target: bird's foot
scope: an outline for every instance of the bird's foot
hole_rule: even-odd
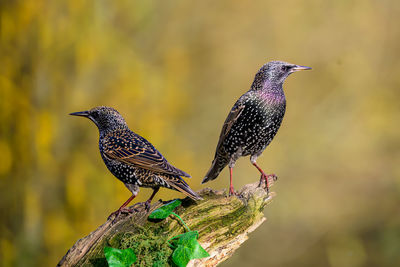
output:
[[[119,216],[122,214],[128,214],[132,213],[137,212],[137,209],[133,208],[129,208],[123,207],[125,208],[121,208],[114,212],[109,215],[108,220],[109,220],[114,217],[113,222],[115,222],[115,221],[118,217]]]
[[[144,202],[144,204],[146,212],[149,212],[151,207],[151,200],[149,201]]]
[[[259,187],[265,188],[268,194],[269,192],[269,190],[270,184],[277,180],[277,176],[274,174],[264,175],[266,174],[261,174],[259,185]]]
[[[149,212],[149,211],[151,207],[151,199],[150,201],[140,202],[136,203],[133,207],[140,206],[145,208],[143,209],[147,212]]]
[[[238,194],[234,189],[233,187],[230,187],[229,192],[229,197],[232,196],[237,196]]]

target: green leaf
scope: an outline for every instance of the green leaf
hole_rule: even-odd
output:
[[[196,231],[190,231],[172,238],[172,239],[176,239],[172,241],[175,246],[179,245],[183,245],[184,244],[190,240],[194,239],[197,240],[198,236],[198,232]]]
[[[187,248],[181,245],[179,245],[174,251],[172,255],[172,259],[175,264],[179,267],[186,267],[191,258],[190,257],[191,251]]]
[[[211,256],[201,247],[197,240],[198,236],[198,231],[191,231],[181,235],[177,237],[180,238],[172,241],[172,245],[175,249],[172,255],[172,259],[175,264],[180,267],[185,267],[191,259],[198,259]]]
[[[114,248],[110,247],[105,247],[104,249],[104,253],[109,266],[112,267],[129,267],[137,260],[136,256],[134,252],[131,248],[121,250],[121,249]]]
[[[151,213],[148,218],[153,219],[164,219],[168,217],[175,208],[181,205],[181,200],[177,199],[177,200],[172,201],[165,205],[159,208]]]

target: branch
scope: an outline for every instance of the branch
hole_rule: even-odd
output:
[[[197,230],[200,234],[199,241],[203,248],[209,253],[211,257],[189,261],[188,266],[215,266],[233,255],[234,251],[248,238],[248,233],[252,232],[266,220],[263,213],[264,207],[271,202],[276,193],[272,192],[267,194],[265,185],[256,183],[246,185],[238,192],[238,196],[226,197],[225,191],[217,191],[207,188],[203,189],[199,193],[205,200],[195,202],[188,198],[184,198],[182,205],[175,210],[192,230]],[[87,236],[77,241],[56,266],[108,266],[103,253],[104,246],[109,246],[120,248],[132,247],[138,257],[137,265],[152,266],[156,261],[159,266],[171,266],[170,256],[172,252],[168,245],[167,240],[186,231],[180,222],[172,216],[162,221],[150,221],[146,218],[150,214],[144,211],[141,204],[139,211],[128,215],[121,215],[115,220],[109,220]],[[151,206],[150,212],[162,206],[163,202],[159,201]],[[272,186],[277,177],[269,177],[269,185]]]

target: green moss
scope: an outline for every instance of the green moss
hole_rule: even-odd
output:
[[[137,256],[138,259],[134,266],[169,266],[169,258],[172,253],[172,249],[170,249],[168,244],[166,235],[162,235],[161,233],[154,233],[151,229],[137,228],[139,229],[138,233],[127,233],[121,234],[120,239],[120,248],[123,249],[128,248],[132,248]]]

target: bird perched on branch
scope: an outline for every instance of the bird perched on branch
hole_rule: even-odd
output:
[[[214,158],[211,167],[205,176],[202,182],[203,183],[216,179],[221,171],[228,165],[230,172],[230,195],[235,194],[232,182],[232,171],[238,158],[250,155],[250,161],[258,170],[261,174],[260,183],[264,179],[268,190],[268,176],[256,163],[257,159],[270,143],[276,134],[280,126],[285,113],[286,101],[283,89],[283,84],[285,80],[291,73],[302,70],[308,70],[312,68],[279,61],[272,61],[262,66],[257,73],[249,91],[242,95],[234,105],[227,117],[221,131]]]
[[[124,119],[119,112],[112,108],[102,106],[86,111],[71,113],[70,115],[86,117],[93,121],[99,129],[99,147],[101,156],[109,171],[122,182],[131,191],[132,195],[119,209],[111,214],[109,218],[113,215],[118,216],[121,212],[132,211],[125,207],[135,198],[139,191],[139,187],[145,187],[152,188],[153,192],[149,199],[144,203],[147,211],[154,196],[158,191],[160,187],[164,187],[182,192],[186,195],[195,200],[202,199],[199,195],[193,191],[185,181],[180,177],[191,177],[187,173],[171,165],[153,145],[144,138],[135,133],[129,129]]]

